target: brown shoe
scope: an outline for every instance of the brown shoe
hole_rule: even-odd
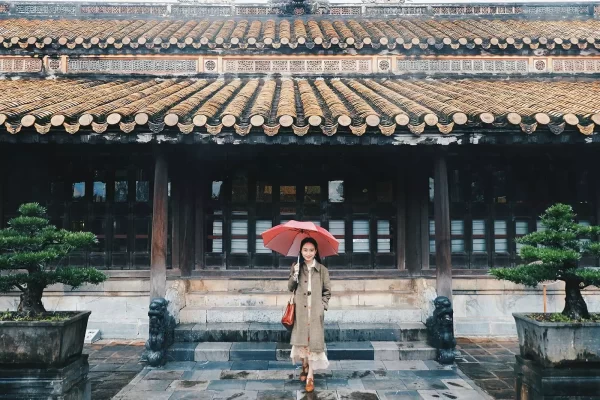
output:
[[[305,382],[307,378],[308,372],[308,365],[305,370],[305,368],[306,367],[302,366],[302,372],[300,374],[300,380],[301,382]]]
[[[307,393],[312,393],[314,390],[314,379],[312,378],[308,378],[307,381],[305,388],[305,389]]]

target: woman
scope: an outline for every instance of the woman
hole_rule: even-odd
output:
[[[312,238],[306,238],[301,241],[300,263],[293,263],[288,284],[289,291],[295,291],[295,321],[292,332],[291,339],[292,348],[291,357],[294,362],[302,361],[302,372],[299,377],[302,382],[306,381],[306,391],[311,393],[314,389],[314,371],[320,369],[326,369],[329,365],[325,351],[324,334],[324,311],[327,310],[331,293],[329,275],[327,268],[321,264],[319,255],[317,242]]]

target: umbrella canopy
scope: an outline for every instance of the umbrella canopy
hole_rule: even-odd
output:
[[[337,254],[339,246],[338,240],[330,233],[325,229],[318,226],[311,222],[303,222],[292,220],[286,223],[274,227],[266,231],[261,234],[265,247],[277,252],[286,256],[297,256],[300,252],[300,245],[302,240],[307,237],[315,239],[318,245],[318,253],[321,257],[325,257]]]

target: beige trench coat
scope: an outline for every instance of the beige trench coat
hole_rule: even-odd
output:
[[[288,286],[290,291],[296,290],[295,299],[295,321],[292,332],[290,344],[297,346],[309,346],[311,353],[323,352],[325,348],[324,331],[324,311],[327,310],[331,292],[329,273],[326,267],[316,262],[312,276],[311,287],[312,291],[311,302],[311,314],[310,327],[308,324],[308,269],[305,263],[302,263],[298,284],[294,278],[294,268],[292,266]],[[309,341],[309,332],[310,334],[310,344]]]

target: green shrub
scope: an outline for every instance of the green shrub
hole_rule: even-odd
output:
[[[18,311],[37,314],[46,311],[42,303],[43,290],[48,286],[57,283],[61,283],[75,288],[86,283],[98,284],[107,279],[106,275],[93,268],[83,268],[63,266],[51,267],[59,264],[70,253],[75,250],[85,249],[97,243],[97,239],[94,234],[87,232],[72,232],[57,228],[49,223],[45,208],[36,203],[28,203],[20,206],[19,215],[8,222],[8,228],[0,230],[0,271],[9,270],[8,274],[4,273],[0,278],[0,292],[6,292],[17,289],[21,291],[21,297]]]
[[[589,255],[598,257],[600,253],[600,243],[597,238],[600,233],[600,226],[582,226],[575,222],[575,215],[571,206],[563,204],[557,204],[548,208],[542,216],[541,220],[546,230],[534,232],[517,239],[517,242],[523,244],[520,250],[520,257],[526,264],[508,268],[494,268],[489,273],[497,278],[533,287],[545,281],[561,280],[565,282],[566,297],[564,310],[562,314],[572,319],[591,319],[581,291],[589,286],[600,286],[600,270],[593,268],[580,268],[578,264],[583,255]]]

